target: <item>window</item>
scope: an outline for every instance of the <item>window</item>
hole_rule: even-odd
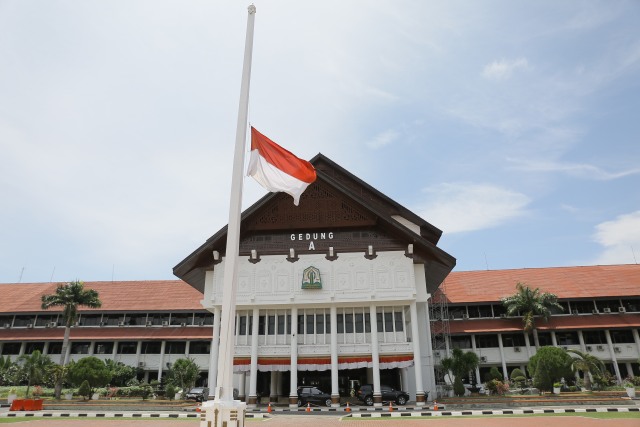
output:
[[[195,325],[204,326],[209,326],[214,324],[214,315],[210,313],[196,313],[194,317]]]
[[[101,321],[102,315],[100,315],[82,314],[78,320],[80,325],[83,326],[99,326],[99,325]]]
[[[476,347],[479,348],[495,348],[499,347],[497,335],[492,334],[490,335],[476,335]]]
[[[25,327],[31,324],[31,325],[35,324],[35,316],[33,315],[21,315],[19,316],[15,316],[15,318],[13,326],[16,327]]]
[[[504,306],[500,304],[494,304],[493,306],[492,304],[493,310],[493,316],[496,317],[502,317],[502,315],[506,315],[506,310]]]
[[[192,324],[192,314],[182,313],[173,313],[171,316],[171,325],[175,325],[178,326],[183,324],[190,325]]]
[[[565,332],[556,332],[556,338],[557,344],[561,346],[566,345],[579,345],[579,340],[577,332],[573,331],[567,331]]]
[[[258,321],[259,319],[258,326],[258,335],[265,335],[265,320],[266,322],[265,316],[259,316]]]
[[[44,349],[44,342],[27,342],[25,349],[25,354],[31,354],[36,350],[40,351],[40,353],[43,353]]]
[[[97,354],[112,354],[113,352],[114,343],[112,342],[96,342],[95,345],[94,353]]]
[[[53,322],[57,322],[57,315],[39,315],[36,321],[35,326],[40,326],[45,327],[43,326],[48,326],[49,323]]]
[[[404,329],[404,325],[403,312],[401,311],[395,311],[394,314],[394,322],[395,332],[402,332]]]
[[[604,330],[592,330],[590,331],[583,331],[583,337],[586,344],[607,344],[606,336]]]
[[[182,355],[186,354],[186,342],[182,341],[167,341],[165,347],[165,353],[168,354],[177,354]]]
[[[5,355],[18,355],[20,351],[21,345],[21,343],[10,342],[6,342],[2,347],[2,354]]]
[[[343,312],[339,311],[337,315],[337,328],[338,334],[344,334],[344,321]]]
[[[468,314],[470,318],[489,318],[493,316],[492,312],[491,305],[480,305],[476,306],[468,306]]]
[[[306,314],[306,334],[308,334],[312,335],[314,332],[314,315],[312,314]]]
[[[300,336],[300,334],[304,334],[304,322],[305,316],[303,315],[298,315],[298,321],[297,332]]]
[[[571,310],[571,314],[591,314],[595,308],[594,304],[592,300],[580,300],[576,301],[570,301]]]
[[[71,343],[71,354],[88,354],[89,352],[90,342],[75,342]]]
[[[620,303],[618,299],[614,299],[616,300],[596,300],[596,306],[600,313],[607,313],[605,312],[617,313],[620,306]]]
[[[323,334],[325,333],[324,316],[323,312],[319,312],[321,313],[316,313],[316,320],[315,324],[316,330],[316,334]]]
[[[114,314],[106,314],[102,316],[102,323],[103,325],[112,326],[117,326],[119,322],[124,322],[124,315]]]
[[[276,329],[275,331],[276,323],[276,316],[274,315],[269,315],[268,318],[268,335],[275,335]]]
[[[122,341],[124,342],[119,342],[117,348],[117,353],[120,354],[135,354],[137,353],[137,349],[138,343],[135,341]]]
[[[466,315],[466,307],[464,306],[451,306],[453,307],[449,307],[449,313],[450,319],[463,319]]]
[[[472,348],[471,337],[470,335],[464,335],[462,336],[451,336],[451,344],[452,348],[465,349],[470,349]]]
[[[61,354],[62,350],[62,343],[60,342],[50,342],[49,345],[47,352],[48,355],[57,354]]]
[[[358,333],[364,333],[364,317],[363,313],[359,312],[355,314],[355,332]]]
[[[354,331],[354,319],[352,311],[351,313],[345,313],[345,333],[353,333]]]
[[[640,299],[623,299],[622,302],[623,307],[624,307],[627,312],[639,312],[640,310]]]
[[[160,354],[161,352],[161,342],[157,341],[145,341],[143,342],[142,343],[142,349],[141,353],[144,354]]]
[[[502,334],[502,339],[504,348],[505,347],[520,347],[525,346],[525,339],[523,334],[522,333],[519,333],[515,334]]]
[[[190,354],[209,354],[210,352],[211,346],[211,342],[209,341],[191,341],[190,346]]]
[[[242,336],[247,335],[247,316],[240,316],[239,319],[239,327],[238,334]]]
[[[136,326],[143,326],[146,324],[147,316],[146,314],[131,314],[126,317],[126,323],[127,325]]]
[[[0,316],[0,327],[9,327],[12,325],[13,321],[13,316]]]
[[[619,343],[634,343],[634,339],[633,334],[631,330],[610,330],[610,334],[612,342],[616,344]]]
[[[384,331],[383,316],[384,315],[380,312],[376,312],[376,316],[377,330],[379,333]]]
[[[148,322],[152,322],[150,323],[155,326],[159,326],[164,324],[168,324],[170,320],[170,315],[167,313],[149,313],[147,320]]]
[[[283,335],[286,333],[285,330],[285,324],[286,316],[283,314],[277,316],[277,334],[279,335]]]

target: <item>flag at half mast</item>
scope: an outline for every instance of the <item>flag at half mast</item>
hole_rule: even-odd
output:
[[[247,175],[252,177],[267,190],[273,192],[286,192],[294,198],[294,204],[298,206],[301,195],[312,182],[316,181],[316,171],[311,163],[297,157],[262,134],[251,126],[251,155]]]

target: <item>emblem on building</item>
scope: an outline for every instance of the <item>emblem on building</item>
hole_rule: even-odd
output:
[[[304,270],[303,274],[302,283],[302,289],[322,289],[322,285],[320,273],[319,269],[315,267],[311,266]]]

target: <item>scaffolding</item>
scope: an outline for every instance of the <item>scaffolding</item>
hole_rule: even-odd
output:
[[[450,331],[448,305],[448,301],[446,293],[446,281],[444,281],[439,288],[431,297],[428,305],[429,309],[434,366],[434,372],[436,381],[437,397],[442,397],[445,391],[444,380],[446,372],[442,368],[440,361],[444,358],[448,357],[448,352],[450,336]]]

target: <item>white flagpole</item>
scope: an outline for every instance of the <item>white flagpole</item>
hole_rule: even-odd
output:
[[[233,368],[237,278],[242,197],[244,159],[245,155],[245,141],[247,132],[248,108],[254,25],[256,8],[252,4],[248,8],[248,17],[244,58],[237,126],[231,189],[229,219],[227,233],[226,254],[223,284],[223,295],[221,315],[220,340],[218,364],[218,373],[215,396],[217,400],[229,401],[233,400]]]

